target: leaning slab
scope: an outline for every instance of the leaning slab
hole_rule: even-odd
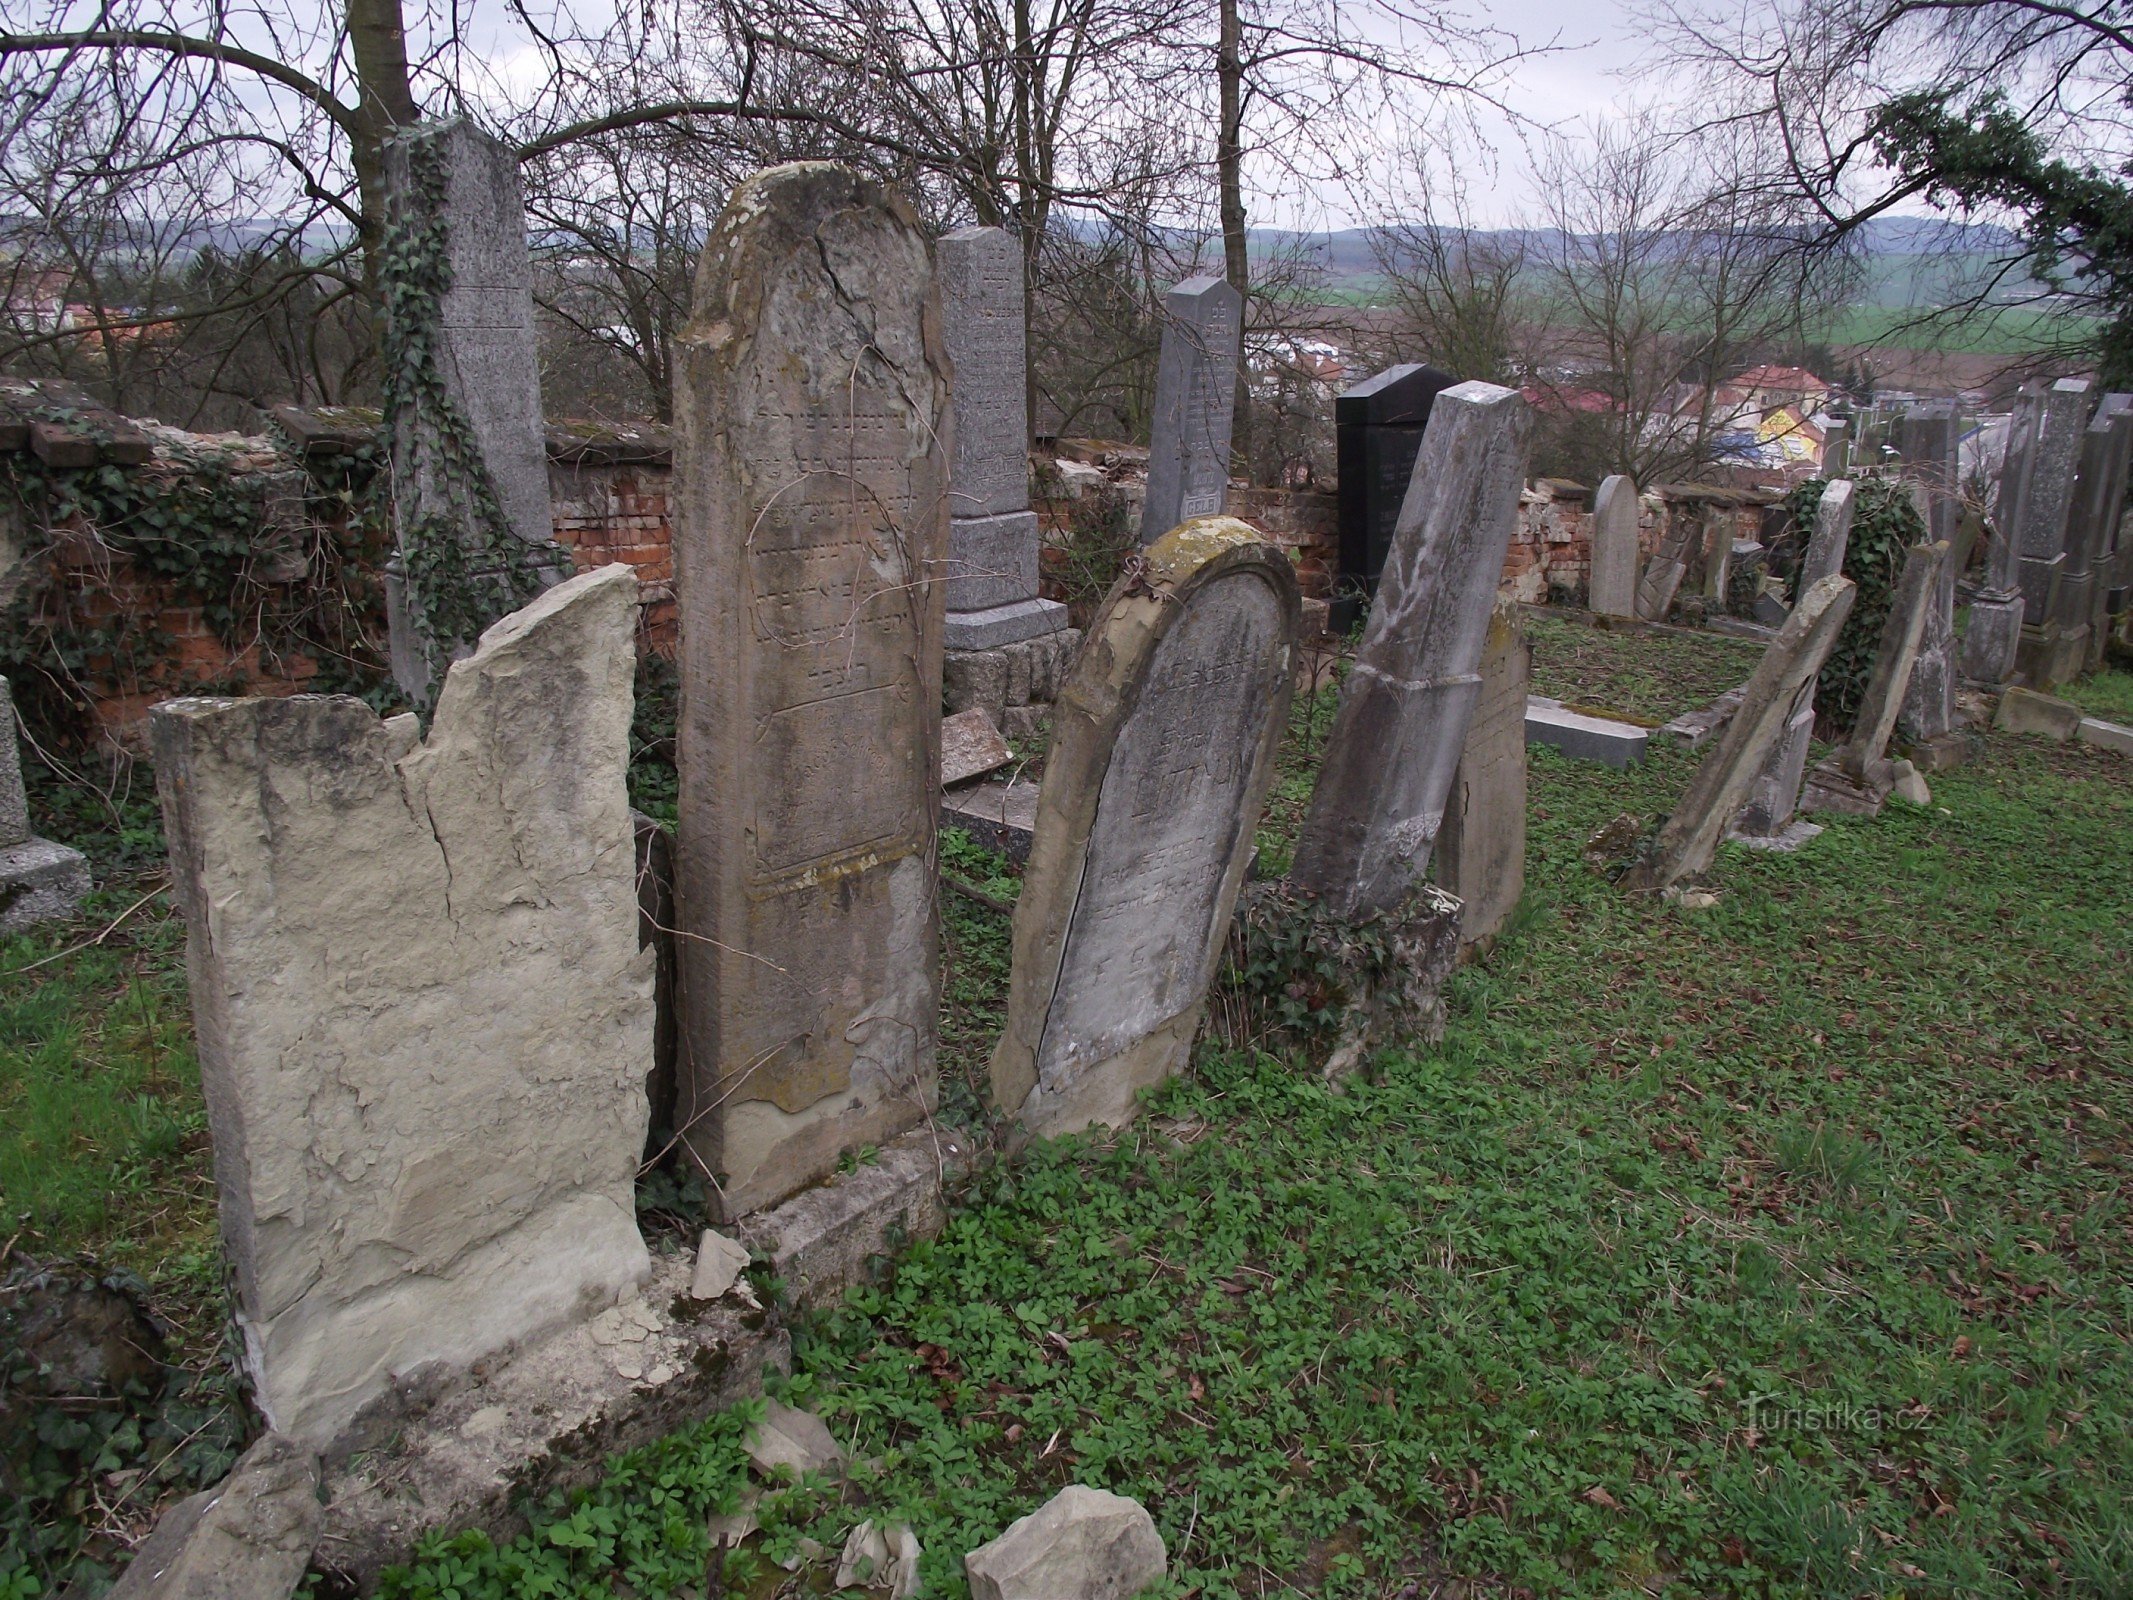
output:
[[[1742,705],[1713,750],[1699,766],[1685,794],[1661,828],[1650,852],[1623,875],[1620,886],[1631,891],[1660,891],[1709,868],[1724,828],[1742,804],[1782,731],[1801,687],[1814,679],[1835,642],[1852,605],[1856,587],[1848,579],[1831,574],[1807,589],[1744,688]]]
[[[1168,1554],[1148,1512],[1135,1500],[1076,1484],[1064,1489],[1035,1511],[1011,1524],[999,1537],[964,1557],[973,1600],[1131,1600],[1165,1578]]]
[[[2133,728],[2098,718],[2084,716],[2076,733],[2080,741],[2124,756],[2133,756]]]
[[[305,1576],[321,1526],[318,1454],[279,1434],[269,1433],[249,1447],[224,1482],[185,1500],[164,1514],[107,1596],[107,1600],[287,1600]]]
[[[1059,700],[1029,865],[1015,913],[1009,1019],[990,1063],[993,1103],[1035,1136],[1127,1121],[1139,1090],[1172,1076],[1185,1065],[1244,876],[1292,691],[1298,597],[1291,561],[1239,520],[1212,516],[1183,524],[1148,548],[1143,569],[1121,578],[1104,603]]]
[[[1484,383],[1463,383],[1437,395],[1370,615],[1342,696],[1294,854],[1290,882],[1338,916],[1355,921],[1394,910],[1423,881],[1481,686],[1480,666],[1524,478],[1532,415],[1520,392]]]
[[[2080,732],[2084,716],[2079,707],[2071,702],[2024,688],[2014,687],[2005,691],[2000,700],[1994,723],[1995,728],[2004,732],[2041,736],[2055,742],[2067,742]]]
[[[1459,939],[1462,946],[1489,944],[1515,911],[1524,889],[1527,797],[1526,714],[1531,652],[1521,630],[1516,602],[1501,598],[1493,612],[1480,666],[1481,688],[1448,798],[1433,857],[1434,881],[1463,902]]]
[[[1558,702],[1544,697],[1528,696],[1524,718],[1525,743],[1547,745],[1572,758],[1595,761],[1622,771],[1643,761],[1647,753],[1650,735],[1646,727],[1568,710]]]
[[[1005,782],[974,782],[942,793],[939,824],[966,832],[979,843],[1019,863],[1027,860],[1033,845],[1037,818],[1039,785],[1022,779]]]
[[[1942,563],[1949,557],[1947,544],[1914,545],[1908,555],[1880,635],[1876,661],[1856,715],[1852,734],[1840,749],[1811,773],[1800,803],[1805,810],[1829,810],[1875,815],[1897,781],[1896,764],[1886,760],[1886,750],[1904,704],[1910,674],[1918,653]]]
[[[715,1183],[721,1221],[770,1205],[829,1175],[846,1152],[884,1143],[926,1116],[936,1094],[937,946],[933,907],[942,666],[941,573],[947,550],[949,374],[927,241],[912,210],[871,179],[829,162],[773,167],[739,186],[706,244],[677,389],[679,508],[674,534],[683,641],[677,894],[686,1013],[677,1115],[694,1158]]]
[[[430,1363],[454,1368],[614,1301],[641,1281],[649,1263],[635,1224],[634,1181],[645,1135],[654,1025],[654,952],[639,947],[632,829],[625,783],[633,692],[636,578],[616,564],[562,585],[487,631],[474,655],[451,666],[427,741],[410,714],[382,722],[362,701],[341,697],[176,700],[151,713],[175,888],[188,930],[188,969],[226,1243],[234,1268],[245,1365],[271,1427],[320,1446],[398,1378]]]

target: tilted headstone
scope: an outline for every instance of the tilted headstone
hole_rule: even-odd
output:
[[[475,653],[450,667],[426,741],[412,713],[383,720],[353,697],[181,699],[156,707],[150,718],[175,889],[188,931],[188,970],[226,1246],[233,1261],[245,1363],[270,1426],[316,1446],[333,1438],[365,1403],[430,1362],[460,1368],[525,1336],[611,1305],[649,1271],[633,1208],[653,1056],[655,952],[640,946],[627,771],[635,662],[636,578],[614,564],[558,587],[487,631]]]
[[[1373,595],[1389,552],[1435,396],[1457,381],[1448,374],[1426,365],[1411,363],[1392,367],[1360,382],[1336,398],[1337,500],[1341,614],[1332,620],[1335,631],[1344,633],[1353,623],[1361,602]]]
[[[515,152],[471,123],[459,119],[396,131],[385,145],[390,271],[401,281],[383,298],[387,313],[382,342],[398,552],[387,580],[392,667],[399,687],[417,701],[428,693],[438,668],[433,643],[447,657],[471,648],[481,629],[570,572],[569,559],[554,543],[523,194]]]
[[[1187,280],[1166,293],[1141,540],[1148,545],[1187,519],[1222,513],[1226,503],[1237,374],[1242,348],[1242,296],[1222,278],[1201,275]]]
[[[0,850],[17,845],[31,838],[26,793],[21,773],[16,723],[10,685],[6,678],[0,676]]]
[[[1481,683],[1478,671],[1525,475],[1532,414],[1518,391],[1470,381],[1439,394],[1373,608],[1346,684],[1293,858],[1290,881],[1337,916],[1354,921],[1394,909],[1424,880],[1454,772],[1459,763]]]
[[[2133,397],[2114,393],[2103,396],[2084,431],[2075,492],[2067,521],[2062,564],[2046,615],[2040,620],[2040,637],[2030,651],[2035,669],[2027,674],[2033,684],[2050,685],[2077,677],[2089,667],[2091,628],[2097,620],[2096,568],[2109,528],[2114,528],[2126,499],[2129,451],[2133,451]]]
[[[1527,796],[1526,726],[1531,650],[1522,634],[1516,602],[1500,597],[1492,613],[1479,667],[1481,685],[1432,855],[1434,881],[1463,902],[1459,941],[1469,946],[1493,939],[1513,914],[1523,893]]]
[[[1880,637],[1876,657],[1849,739],[1809,775],[1801,799],[1802,810],[1839,811],[1871,815],[1877,813],[1895,781],[1896,771],[1884,754],[1895,727],[1931,606],[1940,568],[1949,558],[1949,546],[1943,542],[1913,546],[1907,554]]]
[[[1734,833],[1751,839],[1779,837],[1788,827],[1798,806],[1815,721],[1814,680],[1810,677],[1802,688],[1766,764],[1749,791],[1748,800],[1732,824]],[[1848,479],[1827,483],[1817,508],[1813,532],[1798,577],[1798,592],[1803,594],[1824,578],[1842,573],[1854,515],[1854,484]]]
[[[1059,697],[1029,864],[1015,912],[1009,1013],[990,1066],[993,1102],[1033,1135],[1056,1134],[1130,1118],[1137,1092],[1185,1066],[1248,862],[1291,695],[1299,601],[1292,563],[1234,518],[1206,518],[1183,524],[1145,550],[1145,571],[1114,586]]]
[[[1638,582],[1635,611],[1638,618],[1648,621],[1664,621],[1687,570],[1687,559],[1691,540],[1702,532],[1699,523],[1682,508],[1676,507],[1669,515],[1657,549]]]
[[[2107,654],[2109,632],[2114,614],[2114,591],[2119,585],[2120,552],[2132,463],[2128,459],[2129,413],[2133,413],[2133,393],[2107,393],[2099,404],[2099,418],[2110,417],[2114,441],[2107,449],[2098,443],[2104,469],[2092,488],[2084,487],[2083,500],[2087,525],[2085,543],[2086,570],[2081,583],[2087,598],[2076,621],[2087,625],[2079,661],[2070,661],[2069,677],[2102,667]],[[2126,597],[2118,595],[2115,608],[2122,608]]]
[[[1959,405],[1953,400],[1914,401],[1903,407],[1892,428],[1892,441],[1906,478],[1926,491],[1928,527],[1932,540],[1953,540],[1961,512],[1960,456],[1962,421]]]
[[[0,935],[17,933],[41,923],[70,917],[92,885],[86,858],[74,848],[32,835],[21,770],[16,721],[8,679],[0,676]]]
[[[2020,585],[2021,529],[2031,511],[2041,435],[2048,407],[2048,392],[2042,384],[2026,384],[2015,399],[1998,485],[1983,582],[1973,598],[1963,642],[1962,672],[1971,681],[1993,686],[2007,681],[2015,669],[2025,605]]]
[[[1600,615],[1633,619],[1637,614],[1640,502],[1635,482],[1625,475],[1615,474],[1603,480],[1595,496],[1591,542],[1591,572],[1589,586],[1589,609]]]
[[[992,649],[1066,627],[1066,607],[1039,597],[1039,524],[1029,505],[1026,329],[1022,249],[1013,235],[999,227],[971,227],[948,233],[936,245],[944,343],[953,365],[953,441],[944,642],[947,649]]]
[[[1802,686],[1812,681],[1835,643],[1853,603],[1856,586],[1842,576],[1828,576],[1805,590],[1743,689],[1742,703],[1709,755],[1700,764],[1681,800],[1667,817],[1649,851],[1623,874],[1620,886],[1633,891],[1658,891],[1709,869],[1727,822],[1738,812],[1781,735]]]
[[[845,1151],[883,1143],[924,1116],[936,1093],[937,951],[933,909],[941,675],[941,567],[947,543],[949,363],[941,344],[930,254],[910,207],[869,179],[833,163],[807,161],[762,171],[738,187],[705,250],[677,386],[678,493],[675,547],[683,642],[677,890],[685,1029],[676,1117],[696,1158],[717,1183],[722,1221],[773,1203],[832,1172]]]

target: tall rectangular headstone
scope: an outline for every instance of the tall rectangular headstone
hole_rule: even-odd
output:
[[[936,243],[944,344],[953,365],[953,431],[948,562],[945,575],[945,646],[949,649],[991,649],[1066,627],[1066,607],[1039,597],[1039,525],[1029,505],[1026,328],[1022,249],[1013,235],[1000,227],[971,227],[949,233]]]
[[[2013,405],[1994,508],[1984,580],[1972,601],[1963,646],[1962,669],[1965,677],[1983,685],[2006,683],[2015,670],[2025,606],[2019,579],[2023,523],[2032,513],[2042,437],[2051,395],[2042,384],[2024,385]]]
[[[30,832],[26,793],[21,773],[16,723],[9,681],[0,676],[0,850],[29,840]]]
[[[728,1219],[775,1202],[832,1172],[844,1152],[885,1141],[923,1117],[935,1096],[937,953],[933,908],[942,645],[940,570],[947,546],[949,361],[941,342],[931,256],[910,207],[869,179],[833,163],[806,161],[759,172],[738,188],[706,244],[677,384],[678,504],[675,539],[683,645],[677,893],[685,1022],[676,1116]]]
[[[1961,412],[1953,400],[1931,400],[1906,403],[1890,424],[1890,440],[1909,480],[1923,495],[1930,542],[1954,541],[1960,517]],[[1911,674],[1903,714],[1905,731],[1922,756],[1933,750],[1932,763],[1946,765],[1959,748],[1952,739],[1955,691],[1958,675],[1954,627],[1955,573],[1952,563],[1941,566]]]
[[[1219,277],[1195,276],[1166,293],[1152,430],[1149,471],[1140,535],[1145,546],[1188,519],[1222,513],[1226,502],[1237,375],[1242,350],[1242,298],[1238,290]]]
[[[384,721],[353,697],[182,699],[155,708],[150,720],[176,896],[187,924],[187,963],[225,1243],[234,1269],[243,1358],[270,1426],[317,1447],[334,1438],[365,1403],[431,1363],[460,1368],[532,1334],[612,1306],[650,1270],[633,1203],[648,1116],[645,1082],[653,1061],[655,952],[640,947],[627,772],[635,663],[636,578],[615,564],[560,586],[488,630],[474,654],[450,666],[426,741],[412,712]]]
[[[1637,614],[1640,502],[1635,482],[1625,475],[1615,474],[1603,480],[1595,496],[1591,545],[1589,608],[1598,615],[1634,620]]]
[[[2067,531],[2073,517],[2083,442],[2095,400],[2090,382],[2084,379],[2063,379],[2052,384],[2042,397],[2042,412],[2027,472],[2018,525],[2014,531],[2018,582],[2024,601],[2024,619],[2029,625],[2040,626],[2051,614],[2053,593],[2065,561]]]
[[[2111,457],[2116,484],[2083,495],[2090,521],[2087,536],[2087,637],[2079,670],[2092,672],[2104,664],[2114,613],[2124,607],[2126,596],[2112,593],[2124,582],[2120,572],[2129,483],[2133,470],[2120,446]],[[2116,392],[2106,394],[2099,404],[2099,414],[2109,414],[2114,420],[2114,431],[2124,434],[2126,413],[2133,410],[2133,395]]]
[[[1823,477],[1831,479],[1850,476],[1853,439],[1852,433],[1853,423],[1849,418],[1832,418],[1824,426],[1824,439],[1820,470]]]
[[[1341,700],[1295,852],[1290,881],[1335,915],[1351,921],[1398,909],[1424,878],[1481,686],[1479,667],[1525,475],[1532,415],[1518,391],[1470,381],[1438,395],[1378,593]]]
[[[1059,697],[1027,874],[1015,909],[1009,1016],[990,1066],[993,1103],[1032,1135],[1058,1134],[1129,1119],[1137,1093],[1185,1066],[1241,887],[1292,693],[1299,599],[1291,562],[1247,525],[1227,517],[1189,521],[1147,548],[1141,577],[1114,586]]]
[[[464,118],[397,131],[385,146],[390,271],[403,280],[385,297],[384,382],[399,550],[387,583],[395,681],[411,698],[423,699],[444,662],[471,649],[481,629],[569,573],[570,563],[554,542],[523,193],[515,152]],[[441,553],[447,539],[459,547],[456,555]]]
[[[1885,758],[1886,745],[1893,734],[1932,600],[1932,588],[1939,566],[1949,559],[1949,546],[1939,542],[1911,547],[1885,618],[1876,657],[1851,735],[1835,754],[1810,773],[1802,795],[1802,809],[1876,815],[1896,779],[1896,766]]]
[[[2115,393],[2102,396],[2084,433],[2075,492],[2064,541],[2064,560],[2043,627],[2046,636],[2038,653],[2038,670],[2030,674],[2032,684],[2048,686],[2082,675],[2089,665],[2091,632],[2097,608],[2097,568],[2107,537],[2123,510],[2126,496],[2129,451],[2133,451],[2133,397]]]
[[[1333,627],[1344,634],[1366,599],[1374,595],[1392,541],[1435,396],[1457,380],[1427,365],[1410,363],[1389,368],[1350,388],[1335,399],[1339,583]]]
[[[1493,611],[1479,666],[1481,685],[1432,856],[1434,882],[1463,901],[1459,938],[1461,945],[1486,944],[1506,925],[1523,895],[1527,800],[1526,722],[1531,652],[1521,630],[1517,603],[1500,596]]]

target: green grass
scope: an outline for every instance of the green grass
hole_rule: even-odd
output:
[[[1609,632],[1575,620],[1541,614],[1528,614],[1524,623],[1532,654],[1532,693],[1654,724],[1703,705],[1745,682],[1759,658],[1759,647],[1752,642],[1716,634],[1652,630],[1633,634]]]
[[[2096,673],[2088,678],[2060,688],[2056,692],[2080,705],[2086,712],[2104,719],[2133,725],[2133,671],[2115,668]]]

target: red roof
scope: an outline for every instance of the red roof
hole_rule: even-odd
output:
[[[1790,391],[1819,394],[1829,392],[1831,385],[1810,372],[1801,368],[1763,365],[1745,371],[1733,378],[1732,383],[1743,388]]]

